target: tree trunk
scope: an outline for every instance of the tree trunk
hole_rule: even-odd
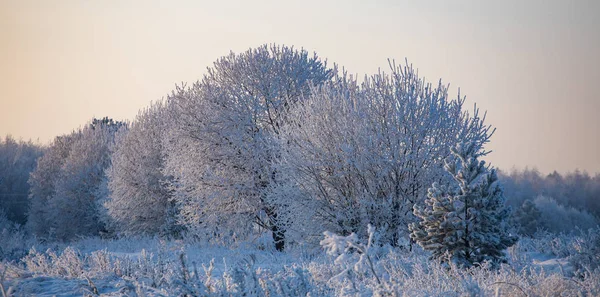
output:
[[[285,247],[285,229],[279,227],[279,222],[277,217],[277,213],[272,207],[266,207],[265,211],[267,215],[272,233],[272,237],[277,251],[283,251]]]
[[[273,225],[272,228],[272,235],[275,245],[276,250],[281,252],[284,251],[285,245],[285,230],[280,229],[277,225]]]

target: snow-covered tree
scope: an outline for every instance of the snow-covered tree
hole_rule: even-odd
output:
[[[203,79],[189,88],[180,87],[168,98],[171,112],[170,123],[171,129],[167,142],[167,158],[165,173],[174,177],[175,198],[179,202],[182,220],[190,229],[215,226],[218,221],[221,234],[249,227],[254,223],[272,232],[274,241],[278,250],[284,249],[285,227],[280,217],[277,204],[269,201],[269,190],[276,183],[277,173],[273,165],[279,157],[278,141],[281,129],[285,124],[290,107],[311,91],[311,86],[317,86],[330,79],[333,72],[315,55],[311,55],[306,51],[283,46],[269,46],[265,45],[239,54],[232,53],[215,62]]]
[[[70,153],[74,142],[81,138],[81,131],[77,131],[67,135],[57,136],[52,143],[46,150],[44,155],[38,159],[37,166],[30,176],[28,182],[30,186],[30,191],[29,195],[30,205],[26,227],[31,233],[39,237],[48,238],[51,230],[50,219],[52,211],[49,207],[49,202],[56,194],[56,189],[55,184],[60,178],[60,173],[65,162]]]
[[[166,107],[162,101],[140,111],[135,120],[128,129],[121,129],[118,133],[111,159],[111,165],[107,170],[109,197],[105,204],[109,217],[109,224],[118,232],[129,234],[150,234],[173,235],[177,230],[174,207],[170,191],[166,183],[168,179],[162,172],[165,155],[162,142],[164,133],[166,131],[165,120]]]
[[[33,171],[37,163],[37,159],[42,155],[42,148],[30,141],[18,141],[7,135],[4,139],[0,139],[0,209],[4,209],[8,219],[19,224],[24,224],[26,220],[26,214],[28,207],[28,200],[29,186],[28,181],[30,173]]]
[[[104,172],[110,163],[110,148],[114,141],[114,134],[124,124],[107,118],[94,120],[83,128],[67,136],[58,137],[48,151],[40,160],[30,180],[31,188],[31,208],[29,216],[31,230],[37,235],[43,237],[54,237],[64,240],[70,239],[78,235],[94,235],[104,228],[100,219],[101,212],[99,202],[105,199],[106,191],[102,188],[106,183],[106,177]]]
[[[335,78],[333,82],[313,92],[309,99],[296,106],[290,116],[290,123],[282,133],[285,139],[284,161],[281,166],[301,193],[301,199],[291,199],[307,217],[303,224],[314,226],[313,230],[308,230],[313,236],[327,229],[343,235],[355,233],[365,237],[367,224],[371,224],[381,231],[383,243],[397,244],[403,236],[408,241],[407,224],[413,221],[412,206],[425,198],[427,187],[436,181],[443,181],[448,179],[443,173],[443,161],[449,154],[447,147],[452,147],[462,140],[472,141],[480,151],[493,132],[476,110],[471,116],[463,108],[465,98],[449,99],[447,86],[427,84],[411,66],[399,67],[391,63],[391,74],[381,72],[366,79],[361,83],[345,74]]]
[[[101,212],[100,202],[106,198],[106,191],[102,188],[106,182],[105,170],[110,164],[110,149],[114,142],[114,134],[124,125],[120,122],[115,122],[111,119],[104,118],[94,120],[82,130],[81,138],[73,144],[70,153],[61,169],[60,178],[55,184],[56,194],[50,202],[53,213],[51,217],[52,224],[55,229],[55,235],[60,239],[70,239],[77,235],[95,235],[104,228],[100,218]]]
[[[517,237],[509,233],[508,226],[509,209],[504,205],[505,201],[502,190],[499,184],[495,169],[490,169],[483,161],[479,161],[480,154],[477,147],[471,143],[462,143],[451,149],[453,157],[445,161],[445,168],[453,177],[458,186],[446,186],[436,183],[428,190],[428,195],[425,206],[415,205],[414,212],[421,222],[410,224],[411,238],[426,250],[432,251],[432,257],[444,261],[451,261],[461,266],[470,266],[488,261],[496,263],[504,260],[504,250],[516,243]]]

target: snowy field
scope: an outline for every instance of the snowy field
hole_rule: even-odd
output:
[[[600,231],[593,230],[578,236],[537,235],[537,239],[523,238],[508,250],[509,263],[496,270],[485,267],[466,269],[444,266],[428,260],[428,254],[417,247],[412,251],[355,243],[365,251],[347,248],[344,237],[332,238],[321,247],[295,248],[285,253],[263,248],[257,242],[232,245],[228,248],[202,245],[197,243],[146,238],[115,240],[105,240],[97,238],[84,238],[68,246],[38,244],[18,260],[1,262],[3,292],[9,296],[600,296],[600,275],[598,245]]]

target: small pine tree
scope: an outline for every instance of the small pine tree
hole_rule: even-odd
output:
[[[504,249],[516,243],[517,238],[508,233],[508,223],[509,211],[504,205],[504,200],[503,192],[498,183],[496,171],[487,167],[484,161],[478,161],[478,157],[482,155],[474,144],[466,143],[452,149],[453,158],[446,160],[444,169],[453,176],[459,186],[454,189],[435,183],[428,191],[428,196],[425,207],[414,206],[414,214],[420,219],[420,223],[414,223],[409,226],[411,233],[411,238],[425,249],[433,252],[432,258],[440,259],[445,262],[451,261],[461,266],[470,266],[487,261],[496,263],[504,261]]]

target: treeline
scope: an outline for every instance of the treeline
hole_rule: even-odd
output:
[[[7,216],[8,219],[19,224],[23,224],[27,221],[28,197],[30,188],[28,182],[29,176],[36,166],[38,158],[43,154],[43,148],[38,144],[28,141],[16,140],[10,136],[6,136],[4,139],[0,138],[0,212]]]
[[[531,235],[539,230],[543,230],[557,233],[571,231],[575,228],[586,230],[599,224],[600,212],[600,174],[592,176],[584,172],[577,171],[563,175],[556,172],[547,175],[543,175],[535,169],[527,169],[520,171],[514,170],[509,173],[502,174],[500,179],[503,183],[508,204],[513,208],[513,219],[522,234]]]
[[[28,194],[27,230],[39,238],[69,240],[78,236],[155,235],[170,237],[189,236],[215,242],[241,240],[263,233],[270,234],[277,249],[319,241],[324,230],[344,235],[355,233],[366,236],[369,224],[378,229],[381,243],[400,245],[408,242],[411,231],[429,198],[447,203],[471,193],[494,196],[494,204],[504,201],[494,176],[473,160],[456,161],[461,155],[450,150],[468,144],[468,157],[486,157],[485,146],[494,132],[476,108],[470,114],[464,106],[464,96],[449,97],[447,85],[427,83],[410,65],[398,66],[390,62],[390,71],[367,76],[361,81],[307,51],[283,46],[262,46],[239,54],[232,53],[217,60],[200,81],[189,85],[180,85],[164,100],[143,109],[130,124],[105,118],[94,120],[70,134],[56,137],[34,167],[34,162],[23,156],[24,168],[19,180]],[[591,197],[597,193],[599,178],[586,177],[585,187],[596,190],[571,189],[571,175],[555,178],[531,179],[527,172],[501,176],[510,205],[528,215],[513,215],[512,221],[525,233],[526,216],[545,209],[537,196],[552,197],[557,206],[572,207],[583,214],[587,208],[593,221],[598,214],[598,200]],[[455,191],[457,180],[466,180],[470,189]],[[472,179],[459,175],[471,172],[460,166],[476,166]],[[446,192],[434,197],[430,189],[434,183]],[[30,159],[35,160],[42,150],[33,145]],[[4,169],[0,178],[0,194],[8,175]],[[0,148],[0,158],[11,155]],[[486,187],[479,185],[485,177],[488,182]],[[454,160],[458,167],[447,167]]]

